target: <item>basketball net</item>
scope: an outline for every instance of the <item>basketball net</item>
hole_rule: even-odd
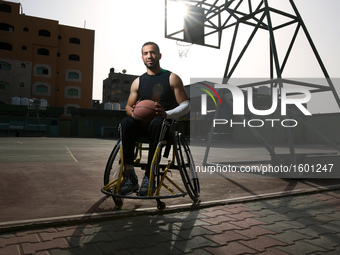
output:
[[[187,54],[192,45],[192,43],[180,41],[176,41],[177,46],[179,55],[180,59],[181,58],[187,57]]]

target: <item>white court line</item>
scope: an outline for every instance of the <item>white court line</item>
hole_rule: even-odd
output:
[[[70,150],[66,145],[65,147],[68,151],[71,156],[74,160],[75,162],[79,162],[78,161],[75,156],[74,156]]]

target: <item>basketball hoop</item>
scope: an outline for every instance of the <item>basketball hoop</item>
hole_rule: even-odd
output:
[[[179,54],[179,56],[180,58],[187,57],[187,54],[192,45],[192,43],[181,41],[176,41],[177,46]]]

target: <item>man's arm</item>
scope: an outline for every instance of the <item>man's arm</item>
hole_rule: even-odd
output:
[[[170,76],[170,85],[172,88],[174,92],[176,100],[179,105],[173,109],[166,111],[166,114],[167,118],[176,118],[180,117],[184,115],[190,111],[189,99],[186,92],[184,88],[183,82],[179,76],[173,73]]]
[[[183,83],[180,77],[177,75],[173,73],[171,73],[170,78],[170,85],[174,92],[176,100],[179,105],[184,101],[188,100],[188,97],[186,91],[185,91]]]
[[[137,101],[139,96],[138,93],[139,82],[139,78],[137,78],[132,82],[130,90],[130,94],[128,98],[126,107],[125,108],[126,114],[130,116],[133,116],[133,109]]]

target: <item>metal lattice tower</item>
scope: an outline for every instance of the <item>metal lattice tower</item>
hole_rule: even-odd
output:
[[[279,79],[277,86],[282,86],[282,82],[307,87],[311,93],[315,93],[329,91],[331,92],[339,108],[340,108],[340,100],[333,83],[302,18],[293,0],[278,1],[266,0],[190,0],[174,1],[185,4],[196,12],[196,16],[190,18],[190,12],[188,15],[190,20],[194,22],[190,27],[184,27],[171,31],[168,28],[168,15],[167,10],[168,2],[175,2],[172,0],[165,0],[166,13],[165,14],[165,37],[171,39],[182,41],[187,41],[197,44],[210,47],[220,48],[222,43],[222,30],[235,28],[223,76],[226,80],[230,79],[250,46],[257,33],[264,31],[268,32],[269,54],[270,62],[269,66],[265,66],[269,72],[268,77],[272,82],[265,81],[264,84],[272,83],[273,79]],[[327,85],[302,83],[297,81],[283,80],[285,71],[297,38],[299,34],[305,36],[324,77],[327,81]],[[288,27],[295,27],[295,31],[290,39],[289,45],[285,52],[281,52],[281,62],[279,57],[278,48],[280,42],[277,38],[277,34]],[[249,37],[240,52],[236,53],[234,45],[244,43],[237,41],[239,34],[240,26],[246,26],[253,29]],[[279,5],[285,3],[285,10],[281,6],[275,7],[274,4]],[[256,85],[249,84],[242,87],[255,86]],[[185,36],[192,31],[192,36]],[[202,32],[197,33],[197,28]]]
[[[224,75],[227,79],[231,77],[239,62],[249,46],[258,30],[264,30],[269,33],[270,55],[270,64],[269,68],[270,78],[273,79],[277,78],[280,79],[284,78],[284,71],[299,33],[304,33],[310,47],[319,65],[324,76],[327,80],[328,86],[313,84],[302,84],[298,82],[289,81],[289,83],[308,87],[311,93],[315,93],[327,91],[331,91],[340,109],[340,100],[333,83],[320,56],[303,20],[293,0],[289,0],[291,12],[283,11],[270,6],[268,0],[257,1],[257,6],[254,5],[254,1],[233,0],[225,2],[225,10],[236,20],[234,34]],[[233,64],[231,62],[233,52],[240,24],[244,24],[253,27],[253,31],[243,49]],[[276,33],[289,26],[295,26],[295,31],[291,39],[288,47],[283,57],[280,63],[277,44],[281,43],[276,38]],[[274,25],[273,18],[274,15],[281,17],[282,22]],[[248,12],[238,11],[242,4],[247,6]]]
[[[220,48],[222,43],[222,32],[226,29],[234,29],[231,41],[229,52],[226,63],[225,71],[223,75],[223,83],[227,83],[232,77],[236,69],[239,65],[246,52],[250,50],[250,46],[254,40],[255,36],[261,32],[266,34],[267,41],[259,47],[268,49],[268,61],[269,65],[262,67],[268,71],[268,77],[261,81],[257,81],[252,83],[239,85],[239,88],[257,87],[263,85],[268,85],[271,87],[275,87],[280,91],[283,86],[301,86],[308,89],[310,93],[331,92],[340,110],[340,100],[333,83],[319,54],[315,45],[299,12],[293,0],[277,1],[263,0],[184,0],[182,2],[186,4],[193,13],[194,17],[189,17],[189,21],[193,23],[188,25],[184,22],[184,27],[170,32],[167,28],[167,12],[166,10],[165,36],[166,38],[178,40],[215,48]],[[286,69],[292,56],[292,52],[296,43],[298,36],[304,36],[309,46],[324,77],[327,82],[322,84],[305,82],[300,80],[288,79],[284,77]],[[295,113],[291,110],[288,114],[297,119],[309,129],[340,152],[340,147],[335,144],[329,139],[307,123]],[[288,46],[283,50],[279,46],[281,42],[278,38],[279,33],[288,28],[293,31],[291,35],[288,39]],[[266,140],[253,128],[251,131],[263,144],[269,152],[277,157],[273,145],[268,144]],[[289,129],[287,136],[291,158],[291,162],[296,163],[295,150],[291,130]],[[241,27],[246,27],[250,32],[243,45],[238,41]],[[206,163],[211,143],[211,136],[208,140],[204,163]],[[237,51],[234,49],[239,46],[242,45],[241,49]],[[166,0],[166,9],[167,7],[167,2],[172,0]],[[286,5],[282,9],[282,3]],[[213,134],[213,127],[210,133]]]

